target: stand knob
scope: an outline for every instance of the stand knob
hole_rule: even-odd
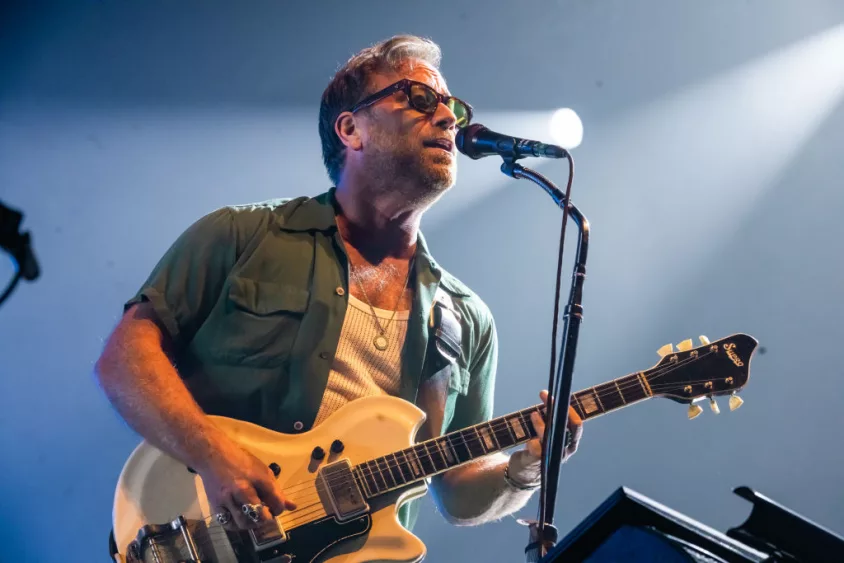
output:
[[[320,447],[318,446],[313,449],[312,454],[312,458],[316,460],[322,460],[325,456],[325,451]]]
[[[688,411],[688,417],[690,420],[695,418],[700,415],[704,411],[701,406],[694,404],[690,404]]]

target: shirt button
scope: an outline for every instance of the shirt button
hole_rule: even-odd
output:
[[[293,425],[294,430],[299,431],[300,431],[304,428],[304,424],[300,421],[296,421]]]
[[[345,294],[345,290],[342,286],[338,286],[335,291],[338,296],[342,296]]]
[[[320,358],[323,359],[328,359],[329,355],[327,352],[321,352],[319,355]]]

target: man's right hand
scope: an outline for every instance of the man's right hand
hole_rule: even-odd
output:
[[[259,513],[261,517],[260,522],[264,522],[286,510],[292,510],[296,508],[295,504],[285,498],[270,468],[256,457],[232,441],[228,441],[215,452],[214,457],[202,468],[197,470],[201,476],[213,515],[228,511],[231,515],[231,522],[224,526],[230,529],[244,529],[253,528],[258,524],[249,519],[242,510],[244,504],[264,504]]]

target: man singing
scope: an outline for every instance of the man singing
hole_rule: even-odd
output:
[[[334,187],[321,196],[222,208],[198,220],[178,238],[125,309],[96,366],[97,379],[117,411],[144,439],[200,474],[216,519],[229,527],[245,529],[284,511],[296,510],[266,465],[221,432],[207,415],[220,415],[252,422],[282,433],[297,434],[318,425],[340,407],[365,395],[388,394],[413,402],[428,414],[419,438],[436,436],[490,419],[492,412],[498,341],[488,306],[433,259],[419,230],[421,217],[455,182],[457,160],[454,140],[457,129],[471,122],[472,107],[451,95],[439,71],[440,49],[431,40],[399,35],[356,54],[336,73],[322,96],[319,125],[324,162]],[[442,474],[431,481],[434,500],[445,518],[456,525],[479,525],[523,508],[538,485],[541,446],[535,439],[509,457],[501,452]],[[575,452],[581,431],[580,419],[571,410],[569,456]],[[448,336],[432,329],[429,321],[438,310],[437,318],[453,322]],[[399,520],[409,529],[416,518],[412,503],[402,507]],[[260,510],[248,518],[241,506],[256,505]],[[542,421],[536,416],[533,423],[541,437]]]

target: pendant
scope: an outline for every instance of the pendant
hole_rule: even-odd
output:
[[[374,340],[374,346],[380,351],[385,351],[388,346],[388,342],[386,338],[382,335],[377,335]]]

